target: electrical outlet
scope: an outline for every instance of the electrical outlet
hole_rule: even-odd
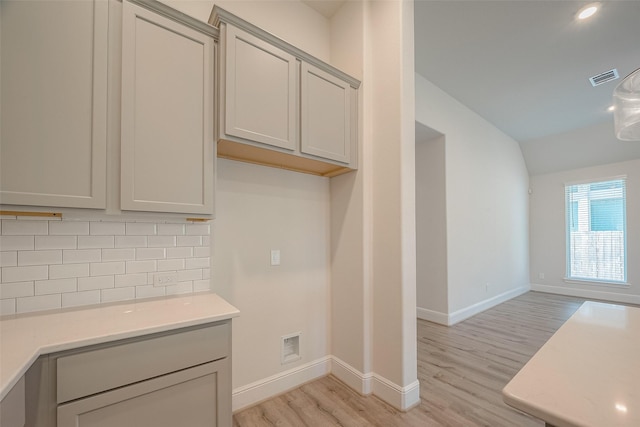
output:
[[[154,278],[154,286],[163,286],[174,285],[178,283],[178,272],[161,272],[159,273],[155,273]]]
[[[542,272],[540,272],[539,275],[539,279],[544,280],[545,278],[545,274]]]

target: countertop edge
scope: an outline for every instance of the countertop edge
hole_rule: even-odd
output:
[[[216,294],[211,292],[201,294],[190,294],[189,297],[194,297],[210,295],[218,298],[227,305],[226,310],[210,315],[201,316],[180,321],[144,326],[137,329],[111,333],[97,333],[93,336],[57,343],[42,343],[29,350],[30,356],[26,357],[23,363],[6,377],[0,387],[0,401],[2,401],[38,358],[43,355],[99,344],[133,338],[195,326],[228,320],[240,316],[240,311],[228,303]],[[147,300],[128,301],[123,302],[123,306],[133,303],[149,303],[158,302],[162,303],[171,299],[176,299],[176,296],[161,298],[155,298]],[[101,306],[92,306],[86,310],[94,308]],[[10,320],[10,318],[5,318],[0,320]],[[41,313],[34,313],[34,315],[41,315]],[[60,309],[60,313],[65,311]]]

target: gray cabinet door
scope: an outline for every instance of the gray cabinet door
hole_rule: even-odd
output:
[[[349,164],[351,157],[351,88],[348,83],[312,65],[302,62],[301,100],[301,152],[331,160]]]
[[[90,208],[104,208],[106,201],[107,78],[108,32],[108,4],[107,0],[67,1],[39,1],[15,0],[0,2],[0,188],[0,203],[6,204]]]
[[[214,122],[214,41],[213,37],[175,20],[162,16],[143,7],[125,1],[123,5],[121,147],[121,209],[128,210],[204,214],[213,214],[214,171],[215,161]]]
[[[230,377],[229,358],[209,363],[89,397],[58,406],[58,427],[172,427],[181,426],[198,427],[231,426],[231,413],[227,410],[220,410],[226,407],[227,402],[220,401],[226,394],[230,394]]]
[[[227,25],[223,31],[225,47],[223,56],[225,61],[224,74],[224,106],[221,110],[225,134],[289,150],[295,150],[297,145],[297,82],[298,64],[294,56],[246,32],[231,25]]]

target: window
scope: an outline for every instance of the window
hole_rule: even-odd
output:
[[[626,178],[620,178],[607,181],[584,183],[565,186],[566,209],[567,257],[567,278],[601,282],[626,283]]]

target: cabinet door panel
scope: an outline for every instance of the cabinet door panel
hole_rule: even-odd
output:
[[[0,86],[1,99],[0,154],[0,202],[8,204],[95,208],[105,208],[106,181],[108,4],[106,0],[82,1],[38,1],[15,0],[0,2],[1,37]]]
[[[301,152],[345,163],[350,163],[351,135],[351,113],[350,100],[351,94],[349,84],[307,63],[302,63],[301,105],[301,125],[302,129]]]
[[[297,142],[296,131],[296,108],[297,62],[293,56],[235,27],[230,26],[226,28],[225,108],[225,133],[238,137],[279,147],[294,150]]]
[[[140,426],[171,427],[180,426],[199,427],[224,426],[218,414],[220,410],[219,395],[228,391],[224,387],[227,381],[225,370],[228,366],[225,360],[209,363],[106,392],[58,406],[58,427],[136,427]]]
[[[125,210],[213,214],[213,188],[215,152],[213,129],[213,78],[214,42],[212,37],[138,6],[125,1],[123,8],[122,104],[121,207]]]

